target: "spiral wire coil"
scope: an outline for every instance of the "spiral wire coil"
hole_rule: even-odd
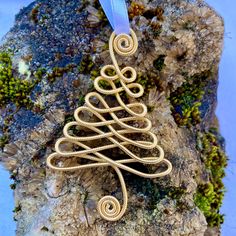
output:
[[[120,169],[122,169],[139,176],[146,178],[152,178],[161,177],[169,174],[172,169],[172,165],[168,160],[164,158],[164,151],[157,143],[157,136],[150,131],[152,125],[150,120],[145,117],[147,113],[147,108],[143,103],[135,102],[125,105],[119,93],[124,92],[130,97],[137,98],[143,95],[144,89],[140,84],[135,82],[137,74],[134,68],[128,66],[120,69],[115,56],[115,52],[121,56],[131,56],[136,52],[138,45],[137,37],[132,29],[130,31],[131,35],[123,34],[116,35],[113,31],[109,41],[109,50],[113,65],[107,65],[102,68],[98,77],[94,81],[94,86],[97,92],[90,92],[85,97],[85,105],[80,107],[75,110],[74,115],[75,121],[70,122],[65,125],[63,131],[64,137],[58,139],[55,145],[55,152],[47,157],[47,165],[54,170],[63,171],[72,171],[95,167],[110,166],[114,169],[118,176],[120,182],[123,195],[123,202],[122,206],[114,196],[105,196],[100,199],[98,203],[97,208],[103,219],[110,221],[116,221],[120,219],[126,211],[128,203],[128,198],[126,186],[123,176]],[[152,165],[164,163],[166,167],[165,171],[154,173],[145,173],[125,165],[136,162]],[[92,161],[92,163],[84,164],[80,164],[73,166],[65,167],[55,163],[56,160],[60,160],[60,157],[76,157],[86,159]],[[159,157],[140,157],[129,150],[128,145],[144,149],[152,149],[157,148],[159,152]],[[114,148],[120,148],[126,155],[130,157],[129,159],[114,160],[100,152]],[[73,126],[86,128],[96,134],[90,136],[80,137],[71,135],[70,130]],[[101,94],[115,96],[119,106],[110,107]],[[62,143],[70,143],[76,146],[83,150],[69,152],[61,150]],[[133,140],[126,136],[132,134],[144,134],[150,137],[151,141]],[[88,112],[97,118],[98,122],[90,122],[84,121],[81,117],[82,112]],[[100,140],[107,139],[109,143],[102,146],[93,147],[89,147],[87,143],[94,140]],[[124,111],[130,116],[119,118],[116,113],[120,111]],[[94,106],[91,101],[96,98],[103,107]],[[131,126],[132,122],[144,123],[144,127]],[[105,81],[109,85],[109,89],[102,88],[100,84]],[[108,70],[114,70],[116,75],[108,75]],[[112,119],[106,120],[104,116],[108,113]],[[103,131],[100,127],[108,127],[108,132]],[[118,88],[116,85],[116,80],[121,84]],[[115,125],[121,127],[118,131],[114,127]]]

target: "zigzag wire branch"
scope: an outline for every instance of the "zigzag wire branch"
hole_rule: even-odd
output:
[[[147,108],[144,104],[136,102],[125,105],[120,96],[120,92],[126,92],[129,97],[137,98],[143,95],[144,91],[143,87],[139,84],[134,82],[137,75],[135,69],[127,66],[120,70],[115,55],[114,51],[121,56],[130,56],[136,52],[138,45],[137,37],[132,29],[131,36],[126,34],[120,34],[116,36],[113,31],[109,43],[109,50],[113,65],[107,65],[102,68],[100,72],[100,76],[95,79],[94,86],[97,92],[91,92],[86,95],[85,100],[85,106],[80,107],[75,110],[74,115],[76,121],[70,122],[65,125],[63,131],[64,137],[58,139],[55,145],[55,152],[48,156],[47,161],[47,165],[54,170],[63,171],[72,171],[95,167],[110,166],[115,170],[120,180],[123,196],[123,202],[122,207],[116,198],[112,196],[105,196],[100,199],[97,207],[100,214],[105,220],[112,221],[116,221],[120,219],[126,211],[128,203],[128,199],[126,185],[120,169],[122,169],[139,176],[146,178],[153,178],[165,176],[171,172],[172,166],[170,162],[164,158],[164,151],[157,143],[157,136],[150,131],[152,125],[150,120],[145,117],[147,113]],[[144,173],[127,166],[126,164],[136,162],[153,165],[164,163],[167,167],[163,172],[157,173]],[[94,162],[87,164],[79,164],[75,166],[63,167],[55,164],[55,160],[60,160],[60,157],[76,157],[89,160]],[[139,157],[127,148],[130,145],[144,149],[152,149],[157,148],[159,151],[159,157]],[[129,159],[113,160],[100,152],[108,149],[119,148],[131,158]],[[80,137],[71,135],[69,131],[74,126],[84,127],[96,134]],[[106,95],[114,95],[120,106],[110,107],[101,94]],[[61,143],[70,143],[76,146],[83,150],[69,152],[61,150]],[[127,137],[128,134],[140,134],[144,134],[150,137],[151,141],[133,140]],[[83,112],[88,112],[93,114],[99,121],[95,122],[89,122],[85,121],[80,118]],[[107,139],[110,143],[103,146],[92,147],[88,146],[88,141]],[[124,111],[130,116],[119,119],[116,113],[120,111]],[[92,98],[96,98],[104,108],[94,106],[91,102]],[[104,89],[99,85],[103,80],[110,85],[109,89]],[[132,122],[141,123],[145,126],[140,128],[131,124]],[[108,70],[113,70],[117,74],[111,76],[107,74]],[[112,119],[106,120],[104,116],[108,113]],[[109,132],[104,132],[101,127],[108,127]],[[120,84],[120,88],[116,86],[118,80]],[[114,128],[114,125],[120,127],[118,130]],[[130,76],[126,77],[128,71]]]

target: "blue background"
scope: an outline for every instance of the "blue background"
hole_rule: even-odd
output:
[[[224,181],[227,191],[221,211],[226,214],[225,221],[222,227],[222,236],[232,236],[236,235],[236,177],[235,179],[236,167],[235,157],[236,151],[236,118],[235,120],[236,112],[236,34],[236,15],[235,11],[236,7],[236,0],[207,0],[208,3],[216,9],[225,20],[225,41],[224,50],[220,66],[220,73],[219,77],[220,81],[218,92],[218,101],[217,114],[220,121],[221,134],[226,138],[226,147],[227,153],[230,159],[227,171],[227,175]],[[15,223],[13,220],[13,215],[12,211],[14,208],[13,194],[9,186],[11,182],[9,178],[9,174],[0,167],[0,236],[15,236]],[[0,0],[0,38],[6,33],[7,33],[14,22],[14,15],[23,7],[32,2],[32,0]]]

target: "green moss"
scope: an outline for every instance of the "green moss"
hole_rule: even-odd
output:
[[[29,97],[29,95],[33,88],[35,84],[34,83],[27,80],[20,79],[13,75],[13,71],[11,58],[11,54],[7,52],[0,52],[0,108],[5,106],[6,105],[11,102],[15,104],[18,107],[22,106],[29,107],[33,104],[32,103]]]
[[[104,89],[112,89],[110,85],[107,81],[103,80],[102,79],[99,83],[99,86]],[[116,74],[116,72],[115,71],[111,69],[107,69],[106,71],[106,75],[111,76],[115,76]],[[115,83],[116,87],[120,87],[121,85],[119,81],[120,80],[114,80],[116,81],[112,81]],[[90,78],[94,79],[96,78],[92,77]],[[98,73],[98,75],[96,77],[100,75]]]
[[[17,77],[16,72],[13,68],[12,63],[12,55],[10,52],[2,51],[0,54],[0,108],[5,107],[7,104],[12,103],[18,108],[22,107],[26,107],[28,109],[34,109],[34,104],[30,98],[30,94],[33,89],[37,83],[41,80],[43,75],[46,71],[44,69],[40,69],[35,72],[35,78],[36,78],[33,82],[26,79],[22,79]],[[0,138],[0,148],[4,149],[4,147],[8,142],[9,138],[8,129],[12,119],[14,113],[10,113],[12,114],[4,119],[4,123],[2,128],[3,134]]]
[[[209,184],[199,186],[199,187],[194,199],[195,203],[204,214],[208,223],[209,226],[212,227],[216,226],[219,227],[224,221],[224,215],[220,214],[219,211],[219,202],[221,207],[221,205],[223,198],[221,198],[221,194],[219,197],[214,189],[214,187],[211,183],[207,183]]]
[[[15,213],[16,213],[20,211],[21,211],[21,205],[19,205],[15,207],[13,211]]]
[[[109,43],[108,42],[104,44],[102,48],[103,51],[105,51],[109,49]]]
[[[138,175],[137,178],[133,178],[133,176],[129,174],[128,173],[125,177],[126,181],[128,186],[132,186],[132,192],[133,192],[138,196],[140,196],[142,202],[142,198],[146,199],[150,209],[154,209],[156,208],[156,204],[165,196],[165,194],[163,190],[159,185],[154,183],[152,180],[139,177]]]
[[[174,200],[175,200],[176,205],[176,209],[181,212],[185,210],[189,210],[189,206],[187,206],[183,196],[186,194],[186,187],[182,186],[178,187],[172,187],[168,189],[167,190],[167,196]]]
[[[100,75],[100,70],[96,69],[95,69],[90,72],[91,80],[93,80]]]
[[[65,117],[64,125],[65,124],[66,124],[75,120],[74,117],[74,115],[72,114],[67,114]]]
[[[4,135],[0,137],[0,148],[3,149],[6,144],[7,144],[9,140],[9,136],[5,134]]]
[[[48,80],[48,81],[52,83],[53,82],[58,78],[63,76],[64,74],[69,72],[73,70],[74,66],[75,67],[77,66],[74,64],[69,64],[64,67],[55,67],[53,68],[51,73],[48,73],[46,77]]]
[[[84,74],[90,74],[94,67],[94,63],[91,56],[86,54],[87,55],[84,55],[82,59],[78,68],[79,72],[79,73]]]
[[[10,184],[10,188],[13,190],[17,189],[16,188],[16,183],[12,183],[14,184]]]
[[[155,210],[159,201],[164,198],[168,197],[174,200],[175,202],[176,208],[178,211],[182,211],[188,209],[184,201],[185,198],[183,197],[186,193],[186,189],[184,186],[178,187],[168,187],[162,188],[164,187],[152,182],[152,180],[140,178],[141,177],[135,178],[131,178],[133,177],[128,175],[126,178],[127,183],[135,189],[131,191],[137,192],[137,195],[146,196],[144,197],[148,199],[149,209]]]
[[[158,70],[159,71],[160,71],[164,68],[165,64],[164,65],[165,55],[159,55],[158,58],[153,61],[153,64],[154,68]]]
[[[78,106],[80,106],[84,105],[85,101],[85,95],[84,97],[83,95],[79,97]]]
[[[40,81],[41,81],[43,77],[46,73],[46,69],[44,68],[40,68],[35,72],[34,76],[35,74],[35,78],[39,80]]]
[[[144,95],[147,95],[150,91],[153,88],[157,85],[158,81],[159,78],[154,76],[150,76],[146,74],[140,73],[138,73],[137,76],[136,82],[142,85],[144,89]]]
[[[96,68],[95,68],[91,71],[90,72],[90,76],[91,80],[95,80],[100,74],[100,69]],[[104,80],[102,80],[99,82],[99,86],[104,89],[108,89],[111,88],[109,84],[109,83]],[[106,74],[109,76],[113,76],[115,75],[115,71],[111,69],[107,69],[109,70],[106,70]],[[115,83],[115,85],[119,87],[120,82],[119,84],[118,80],[117,80],[113,82]]]
[[[186,193],[186,189],[182,187],[173,187],[169,189],[168,192],[168,196],[173,199],[177,199],[176,200],[180,199],[183,195],[184,194]]]
[[[41,169],[39,173],[39,176],[43,178],[46,177],[46,170],[45,169]]]
[[[205,88],[207,84],[207,79],[209,78],[210,72],[208,71],[201,74],[198,74],[191,77],[187,79],[187,82],[183,83],[183,85],[178,88],[173,92],[170,95],[169,99],[171,103],[172,107],[171,108],[172,114],[176,122],[179,126],[185,126],[189,127],[193,125],[199,124],[201,121],[201,113],[199,107],[201,106],[201,102],[205,93]]]
[[[103,24],[107,24],[108,22],[108,20],[101,6],[98,8],[98,17],[99,19]]]
[[[198,149],[200,149],[202,159],[206,167],[210,174],[210,182],[206,184],[198,186],[197,192],[195,196],[195,203],[204,214],[206,217],[208,223],[210,227],[219,226],[223,223],[224,217],[219,211],[222,204],[223,199],[225,190],[224,185],[222,180],[225,175],[225,168],[227,164],[227,158],[221,146],[221,141],[218,135],[214,129],[213,129],[205,133],[199,133],[198,140]]]

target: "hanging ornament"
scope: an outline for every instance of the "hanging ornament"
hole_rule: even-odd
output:
[[[170,162],[164,158],[164,151],[158,144],[157,136],[150,131],[152,125],[150,120],[146,118],[147,108],[145,104],[138,102],[134,102],[127,104],[123,101],[121,94],[125,94],[129,97],[134,99],[142,96],[144,92],[143,88],[140,84],[135,82],[137,74],[134,68],[127,66],[120,69],[115,56],[115,53],[123,57],[132,56],[136,51],[138,47],[138,41],[134,31],[129,28],[129,24],[126,6],[124,0],[100,0],[102,6],[111,24],[115,30],[111,35],[109,42],[109,50],[113,65],[106,65],[101,69],[100,74],[94,81],[94,87],[96,91],[88,93],[85,97],[85,105],[80,107],[75,110],[74,115],[75,121],[70,122],[65,125],[63,131],[64,137],[57,139],[55,146],[55,152],[48,156],[47,161],[47,165],[51,168],[58,171],[71,171],[108,166],[112,167],[117,174],[120,182],[123,195],[123,201],[122,206],[114,196],[105,196],[100,199],[98,203],[97,208],[102,218],[109,221],[116,221],[120,219],[126,211],[128,203],[128,198],[126,186],[121,170],[122,169],[136,175],[146,178],[155,178],[167,175],[171,172],[172,166]],[[166,167],[164,171],[153,173],[145,173],[128,166],[129,163],[140,163],[148,165],[158,165],[165,164]],[[142,157],[137,155],[131,150],[131,146],[141,149],[147,150],[158,149],[159,156]],[[104,153],[105,151],[118,148],[126,154],[127,159],[122,159],[116,160]],[[74,157],[88,160],[85,164],[81,164],[66,167],[61,165],[64,159]],[[106,96],[114,96],[118,105],[109,106],[106,100]],[[69,131],[74,127],[79,127],[86,135],[78,136]],[[69,152],[62,149],[63,143],[70,143],[77,148]],[[82,118],[84,113],[92,114],[96,121],[93,120],[89,121]],[[96,140],[103,140],[104,145],[96,145]],[[104,82],[108,84],[107,89],[100,86]],[[121,112],[127,116],[120,117]],[[110,75],[110,71],[114,71],[114,75]],[[94,100],[100,101],[94,105]]]

